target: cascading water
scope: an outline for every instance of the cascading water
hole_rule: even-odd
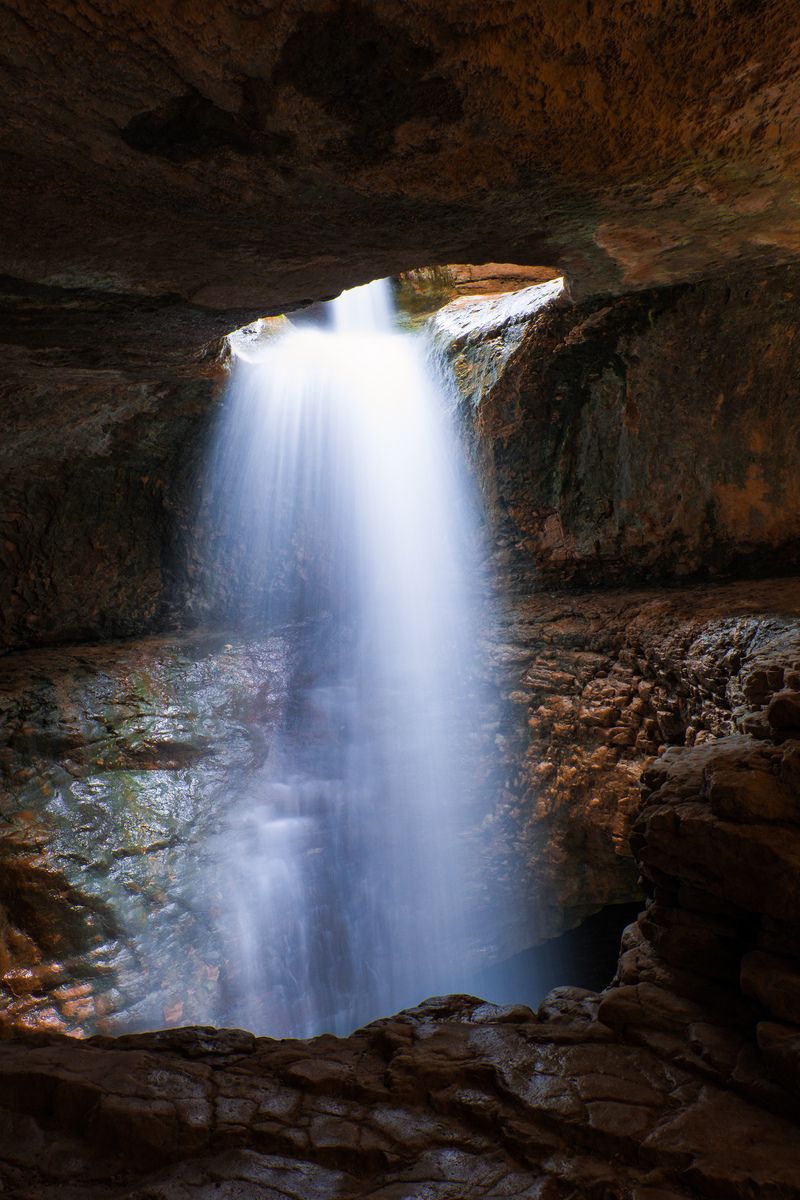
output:
[[[467,976],[469,936],[460,832],[474,779],[476,602],[479,571],[475,511],[444,396],[432,377],[420,338],[394,331],[390,284],[384,281],[348,291],[333,303],[330,328],[291,328],[269,340],[235,339],[236,362],[217,434],[210,492],[221,562],[237,564],[229,616],[258,627],[292,624],[302,631],[292,669],[291,703],[266,765],[245,795],[234,797],[216,852],[229,865],[224,937],[230,963],[226,1018],[258,1032],[304,1036],[328,1029],[339,1033],[440,991],[454,991]]]

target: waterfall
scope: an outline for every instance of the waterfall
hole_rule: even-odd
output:
[[[235,365],[216,434],[209,502],[216,523],[218,568],[229,585],[226,615],[242,627],[269,628],[283,623],[301,631],[291,687],[292,701],[268,761],[246,795],[234,797],[219,850],[227,869],[225,935],[230,963],[225,1019],[265,1034],[307,1036],[326,1030],[341,1033],[438,992],[456,990],[465,974],[470,938],[462,841],[475,775],[473,746],[479,719],[475,680],[479,570],[475,507],[446,397],[430,371],[422,338],[395,330],[390,284],[380,281],[348,291],[331,304],[328,327],[289,326],[273,337],[234,339]]]

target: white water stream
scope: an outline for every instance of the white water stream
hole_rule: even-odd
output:
[[[476,602],[479,577],[475,509],[445,397],[430,372],[423,343],[417,336],[395,332],[389,282],[378,282],[345,293],[333,303],[330,328],[290,328],[270,340],[234,340],[236,363],[217,436],[212,489],[222,541],[235,546],[244,569],[237,581],[234,616],[264,626],[282,619],[308,627],[295,673],[291,710],[262,772],[226,835],[228,954],[233,963],[227,1016],[237,1024],[269,1034],[311,1035],[328,1029],[341,1033],[438,992],[456,990],[468,972],[464,867],[459,833],[474,783]]]

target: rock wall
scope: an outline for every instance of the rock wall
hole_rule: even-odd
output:
[[[260,638],[217,632],[165,635],[120,643],[23,652],[0,659],[0,1026],[87,1034],[176,1024],[225,1022],[237,967],[226,946],[227,879],[224,834],[268,753],[292,700],[294,662],[314,631],[296,626]],[[641,896],[628,839],[650,760],[666,746],[711,746],[753,723],[747,705],[794,675],[778,676],[797,654],[800,587],[796,579],[679,590],[534,596],[508,610],[488,648],[492,689],[482,726],[480,804],[463,815],[463,840],[472,859],[471,922],[487,966],[564,931],[601,907]],[[178,977],[171,967],[176,956],[184,965]]]
[[[771,580],[681,589],[534,595],[510,605],[492,653],[497,685],[506,706],[497,734],[499,745],[494,759],[486,752],[494,774],[488,785],[497,797],[487,889],[499,889],[510,879],[519,923],[507,927],[507,953],[560,932],[602,906],[639,896],[628,837],[640,803],[640,781],[651,759],[669,746],[700,746],[735,733],[748,702],[797,654],[800,592],[797,580]]]
[[[78,1043],[52,1035],[53,1027],[77,1032],[137,997],[119,988],[120,920],[183,922],[161,899],[220,763],[256,761],[273,714],[259,674],[234,656],[209,683],[199,642],[183,667],[203,731],[174,703],[173,667],[142,647],[65,651],[61,662],[28,656],[5,660],[0,956],[8,1021],[0,1047],[0,1183],[9,1196],[168,1200],[193,1193],[419,1200],[423,1197],[662,1200],[688,1197],[787,1200],[800,1195],[800,991],[797,587],[788,581],[680,592],[548,594],[542,588],[782,571],[798,566],[796,270],[798,129],[796,11],[790,3],[628,4],[448,3],[439,6],[295,0],[276,6],[79,2],[17,0],[3,9],[0,342],[11,379],[2,383],[3,645],[14,647],[158,628],[181,617],[190,565],[177,567],[197,483],[196,456],[216,387],[207,349],[231,328],[412,266],[453,261],[543,263],[567,274],[572,302],[545,308],[512,338],[453,339],[505,572],[516,595],[494,654],[495,681],[508,709],[482,732],[498,751],[489,876],[502,887],[526,873],[529,903],[507,946],[543,912],[539,935],[634,886],[626,839],[641,775],[646,795],[631,840],[649,904],[625,939],[617,983],[602,995],[556,992],[537,1013],[459,998],[431,1002],[344,1039],[297,1044],[200,1029]],[[141,801],[148,775],[175,811],[129,804],[132,775]],[[120,885],[118,912],[92,891],[98,876]],[[185,1020],[174,996],[155,990],[165,1022]],[[214,962],[198,961],[189,974],[199,989],[213,982]],[[218,718],[236,692],[248,700],[240,719]]]
[[[737,733],[692,747],[669,749],[645,771],[643,801],[631,841],[648,893],[647,908],[623,939],[617,986],[603,995],[598,1018],[643,1045],[656,1045],[677,1063],[692,1065],[710,1078],[730,1083],[738,1092],[796,1120],[800,1114],[800,926],[797,919],[800,878],[800,689],[800,636],[796,629],[788,640],[756,657],[744,679],[744,702],[737,716]]]
[[[0,386],[6,421],[0,463],[0,649],[129,635],[173,624],[185,607],[190,560],[186,540],[194,520],[199,465],[218,390],[216,378],[177,378],[165,383],[132,379],[119,372],[47,373],[15,375]]]
[[[241,799],[254,772],[264,763],[286,705],[297,651],[296,633],[287,631],[245,642],[224,632],[155,638],[7,656],[0,666],[0,857],[3,881],[0,885],[0,1009],[5,1026],[56,1029],[80,1035],[100,1030],[149,1028],[186,1021],[220,1023],[224,1018],[226,898],[230,863],[213,848],[237,799]]]
[[[727,372],[723,412],[742,422],[753,463],[738,455],[709,498],[701,478],[677,506],[673,532],[684,540],[656,563],[647,548],[656,527],[638,529],[629,510],[645,493],[631,456],[672,445],[672,466],[683,474],[687,451],[674,429],[701,396],[694,384],[676,411],[674,394],[641,388],[631,356],[648,341],[633,333],[593,390],[610,419],[602,431],[580,420],[574,378],[580,362],[617,345],[617,329],[650,319],[629,293],[796,262],[800,224],[794,183],[800,138],[796,67],[800,51],[793,5],[721,0],[710,8],[670,0],[634,9],[610,0],[585,0],[567,14],[546,3],[449,1],[431,8],[388,0],[287,0],[278,12],[242,1],[212,15],[196,0],[174,9],[150,0],[132,7],[101,0],[92,5],[14,0],[0,16],[5,58],[0,67],[3,191],[0,209],[0,345],[6,370],[0,387],[3,586],[3,648],[141,631],[174,618],[180,583],[165,543],[186,509],[179,479],[209,373],[208,357],[224,334],[258,317],[334,296],[342,287],[434,263],[540,264],[565,273],[581,308],[565,336],[589,319],[571,352],[557,355],[568,396],[546,437],[533,413],[529,433],[545,446],[546,483],[519,499],[517,541],[559,576],[590,563],[593,575],[622,579],[624,563],[693,570],[719,533],[722,559],[796,537],[772,492],[793,503],[778,459],[774,477],[763,473],[758,437],[772,445],[777,421],[789,446],[796,435],[791,413],[773,416],[773,383],[790,365],[791,316],[766,337],[766,324],[724,324],[720,359]],[[605,461],[615,460],[620,409],[642,432],[627,433],[631,487],[606,488],[585,455],[596,436]],[[693,313],[716,338],[714,319],[687,300],[673,333],[679,342],[694,334]],[[574,417],[573,468],[547,458]],[[650,522],[674,516],[670,491],[647,509]],[[742,347],[750,334],[773,348],[753,364]],[[577,477],[590,490],[570,508],[561,489]],[[590,297],[629,297],[602,320]],[[92,427],[104,446],[92,450],[75,433]],[[784,286],[779,284],[757,309],[770,314]],[[673,370],[669,354],[637,369]],[[716,440],[708,410],[698,440]],[[619,392],[639,393],[638,417]]]
[[[797,466],[800,420],[796,397],[800,349],[794,317],[800,279],[794,271],[784,271],[572,304],[563,295],[538,309],[521,326],[519,315],[498,305],[487,321],[482,302],[442,311],[434,324],[439,347],[454,369],[464,398],[465,420],[493,522],[502,568],[516,588],[706,576],[726,572],[765,573],[796,564],[800,556],[800,488]]]
[[[603,994],[556,988],[535,1013],[523,1005],[500,1007],[465,996],[437,998],[340,1039],[276,1042],[239,1031],[192,1028],[80,1043],[46,1034],[17,1035],[0,1043],[0,1179],[10,1194],[104,1199],[120,1193],[163,1200],[211,1189],[223,1195],[278,1194],[298,1200],[419,1200],[436,1194],[463,1199],[616,1200],[795,1200],[800,1194],[800,928],[796,920],[800,882],[800,737],[800,642],[796,627],[788,637],[764,641],[739,679],[746,700],[736,717],[741,733],[667,750],[645,774],[645,799],[633,843],[650,894],[647,909],[626,935],[617,979]]]
[[[465,430],[490,513],[503,585],[520,594],[534,587],[618,583],[725,573],[771,573],[800,562],[800,497],[795,458],[800,426],[795,396],[800,350],[792,314],[799,287],[796,270],[784,268],[757,276],[659,289],[598,300],[569,302],[558,280],[528,289],[526,306],[515,296],[473,302],[467,296],[442,310],[434,323],[437,347],[459,379]],[[220,616],[220,596],[235,583],[235,568],[211,571],[191,530],[201,511],[203,454],[226,377],[218,358],[171,360],[158,369],[120,348],[122,367],[75,370],[41,352],[34,368],[18,361],[12,377],[0,386],[8,426],[0,457],[0,557],[0,644],[5,649],[134,634]]]

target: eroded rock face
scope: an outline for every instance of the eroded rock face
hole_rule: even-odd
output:
[[[501,1008],[465,997],[439,999],[371,1026],[343,1041],[326,1037],[307,1043],[253,1039],[240,1032],[193,1029],[81,1044],[43,1039],[0,1045],[0,1100],[17,1114],[3,1129],[1,1179],[11,1193],[79,1198],[122,1196],[162,1200],[208,1194],[326,1200],[412,1200],[457,1194],[460,1200],[608,1196],[637,1200],[723,1195],[796,1197],[800,1167],[800,1133],[795,1125],[712,1081],[696,1065],[679,1065],[651,1048],[625,1043],[597,1018],[597,996],[561,996],[537,1017],[527,1008]],[[47,1142],[37,1142],[46,1124]]]
[[[103,0],[91,9],[67,0],[47,7],[20,0],[2,14],[3,199],[0,214],[0,343],[7,374],[0,390],[5,436],[1,460],[4,647],[145,632],[179,617],[184,589],[173,541],[193,515],[192,465],[214,397],[214,353],[223,334],[258,316],[292,309],[371,278],[440,262],[540,264],[564,272],[577,302],[727,273],[754,279],[770,265],[796,260],[800,225],[793,181],[798,150],[797,35],[790,7],[725,0],[721,5],[630,10],[596,0],[556,14],[549,5],[449,1],[430,10],[398,3],[290,0],[277,12],[238,2],[213,15],[194,2],[170,11],[149,0],[129,12]],[[698,320],[727,377],[719,420],[743,423],[742,449],[706,484],[699,469],[681,501],[657,487],[645,507],[637,454],[651,456],[653,435],[675,447],[668,471],[683,473],[685,450],[675,433],[691,410],[696,444],[723,446],[713,425],[717,390],[639,391],[638,375],[673,371],[672,358],[648,361],[648,339],[619,327],[669,323],[672,301],[629,301],[600,319],[596,303],[561,331],[576,343],[559,355],[552,382],[569,392],[545,438],[535,415],[528,424],[548,480],[517,499],[511,541],[557,573],[623,576],[623,564],[696,569],[720,546],[720,559],[797,540],[787,512],[797,501],[778,461],[771,477],[762,466],[779,424],[787,447],[796,439],[794,391],[784,392],[785,414],[773,413],[772,378],[790,367],[793,320],[772,307],[786,288],[778,281],[767,309],[777,337],[767,336],[766,325],[721,332],[704,309],[686,300],[670,330],[677,344],[694,346]],[[583,501],[564,502],[561,450],[583,470],[587,442],[625,468],[611,493],[587,469]],[[600,379],[586,385],[610,419],[599,433],[571,384],[600,345]],[[754,364],[737,348],[752,339],[773,348]],[[654,552],[665,512],[679,542]],[[624,503],[647,513],[639,527]],[[753,417],[767,396],[767,419]],[[703,346],[693,353],[699,380]]]
[[[766,729],[766,719],[750,711],[775,689],[771,720],[790,720],[793,687],[800,648],[800,591],[796,580],[776,580],[667,591],[592,592],[569,595],[534,595],[510,607],[492,655],[506,709],[491,786],[497,792],[494,855],[486,886],[495,890],[510,871],[526,904],[517,910],[520,924],[509,928],[508,953],[525,945],[524,932],[550,937],[602,906],[636,897],[636,873],[628,845],[631,823],[638,808],[641,774],[652,757],[675,743],[701,746],[744,728]],[[711,792],[712,804],[744,810],[760,801],[754,781],[749,792],[736,775],[731,796],[720,766]],[[761,801],[778,820],[795,809],[787,788],[768,777],[769,799]]]
[[[795,458],[800,431],[795,389],[800,357],[793,316],[798,290],[796,270],[782,270],[722,282],[665,288],[576,304],[568,300],[558,279],[507,297],[449,305],[434,322],[437,353],[458,380],[463,427],[489,512],[503,586],[520,594],[545,585],[651,582],[655,579],[787,570],[800,556],[800,498]],[[1,390],[10,416],[0,460],[0,482],[6,501],[0,517],[0,557],[5,568],[0,585],[0,637],[5,648],[145,632],[183,622],[220,620],[220,591],[237,586],[232,572],[211,582],[204,554],[211,530],[202,524],[203,465],[226,374],[218,361],[161,366],[173,373],[167,382],[148,382],[117,372],[16,374]],[[69,415],[69,433],[59,425]]]
[[[518,588],[716,574],[722,571],[757,572],[797,562],[800,551],[800,499],[796,455],[800,429],[793,394],[800,350],[788,313],[799,291],[796,272],[783,271],[718,283],[649,290],[638,295],[573,304],[541,287],[542,306],[522,321],[510,305],[477,302],[443,310],[434,321],[439,346],[454,371],[462,394],[465,423],[498,543],[502,568]]]
[[[56,372],[44,377],[13,373],[0,383],[0,404],[8,422],[0,454],[0,643],[3,649],[134,634],[173,625],[184,608],[193,564],[188,547],[196,515],[198,479],[218,387],[216,378],[185,379],[162,383],[133,382],[120,373],[87,372],[78,378]]]
[[[648,892],[647,908],[625,934],[617,979],[601,994],[557,988],[535,1013],[523,1006],[498,1007],[473,997],[438,998],[341,1039],[279,1042],[238,1031],[191,1028],[81,1042],[45,1033],[12,1034],[0,1042],[0,1179],[10,1195],[147,1200],[203,1195],[400,1200],[456,1195],[462,1200],[605,1198],[644,1200],[733,1197],[787,1200],[800,1196],[800,849],[799,722],[792,716],[800,669],[796,622],[762,613],[760,627],[728,617],[729,639],[741,667],[725,676],[707,636],[676,626],[671,648],[686,644],[690,666],[679,692],[695,723],[686,745],[670,747],[648,766],[632,844]],[[647,636],[641,615],[627,620],[641,655]],[[723,697],[736,707],[733,733],[719,725]],[[687,602],[674,596],[658,600],[662,622],[670,606]]]
[[[60,293],[67,318],[95,316],[91,354],[114,366],[102,344],[110,311],[135,324],[158,308],[161,361],[189,318],[193,350],[207,342],[219,313],[250,308],[255,316],[337,293],[341,287],[423,264],[454,262],[536,262],[568,270],[584,293],[703,276],[730,261],[796,256],[799,213],[791,182],[798,151],[796,28],[788,6],[752,6],[728,0],[717,9],[622,10],[610,3],[579,4],[566,14],[545,5],[449,1],[430,10],[385,0],[369,5],[348,0],[291,0],[277,13],[240,2],[214,14],[193,3],[173,13],[147,2],[126,13],[107,1],[86,12],[70,0],[49,7],[46,18],[31,0],[19,0],[2,18],[7,63],[0,81],[4,134],[3,263],[12,312],[43,288]],[[70,345],[58,313],[46,333],[20,322],[5,326],[11,344],[56,345],[85,364],[88,343]]]
[[[646,910],[624,938],[617,985],[603,994],[598,1017],[635,1042],[654,1048],[684,1066],[691,1064],[771,1109],[797,1119],[800,1102],[797,1043],[800,1014],[800,931],[796,917],[800,877],[800,794],[794,769],[800,723],[776,725],[770,720],[772,688],[796,679],[800,659],[795,648],[767,684],[767,662],[750,675],[749,702],[737,716],[738,733],[690,747],[669,749],[645,771],[644,798],[631,841],[649,896]]]
[[[298,625],[261,639],[218,633],[164,636],[112,645],[45,650],[7,656],[0,667],[2,798],[0,902],[3,906],[0,1010],[7,1025],[87,1034],[181,1023],[230,1023],[241,964],[227,938],[236,914],[228,871],[260,789],[259,775],[285,721],[322,662],[314,658],[314,630]],[[791,717],[798,652],[799,584],[790,580],[675,591],[536,596],[510,607],[487,648],[491,687],[481,728],[476,803],[461,816],[472,891],[461,900],[471,910],[476,972],[570,928],[602,907],[640,897],[628,840],[646,762],[667,744],[703,745],[747,727],[762,735],[768,718],[750,710],[773,695],[768,712],[778,725]],[[782,821],[795,812],[791,755],[780,781],[751,770],[745,782],[720,759],[708,784],[712,812],[741,821]],[[265,1021],[283,1018],[265,1001]],[[309,737],[325,736],[311,723]]]
[[[225,924],[211,918],[225,910],[229,881],[215,846],[267,754],[286,707],[298,648],[290,630],[257,640],[230,639],[224,634],[166,638],[5,658],[0,693],[2,782],[0,960],[2,964],[2,1022],[7,1025],[57,1029],[79,1034],[100,1030],[148,1028],[194,1020],[219,1023],[224,1008]]]

